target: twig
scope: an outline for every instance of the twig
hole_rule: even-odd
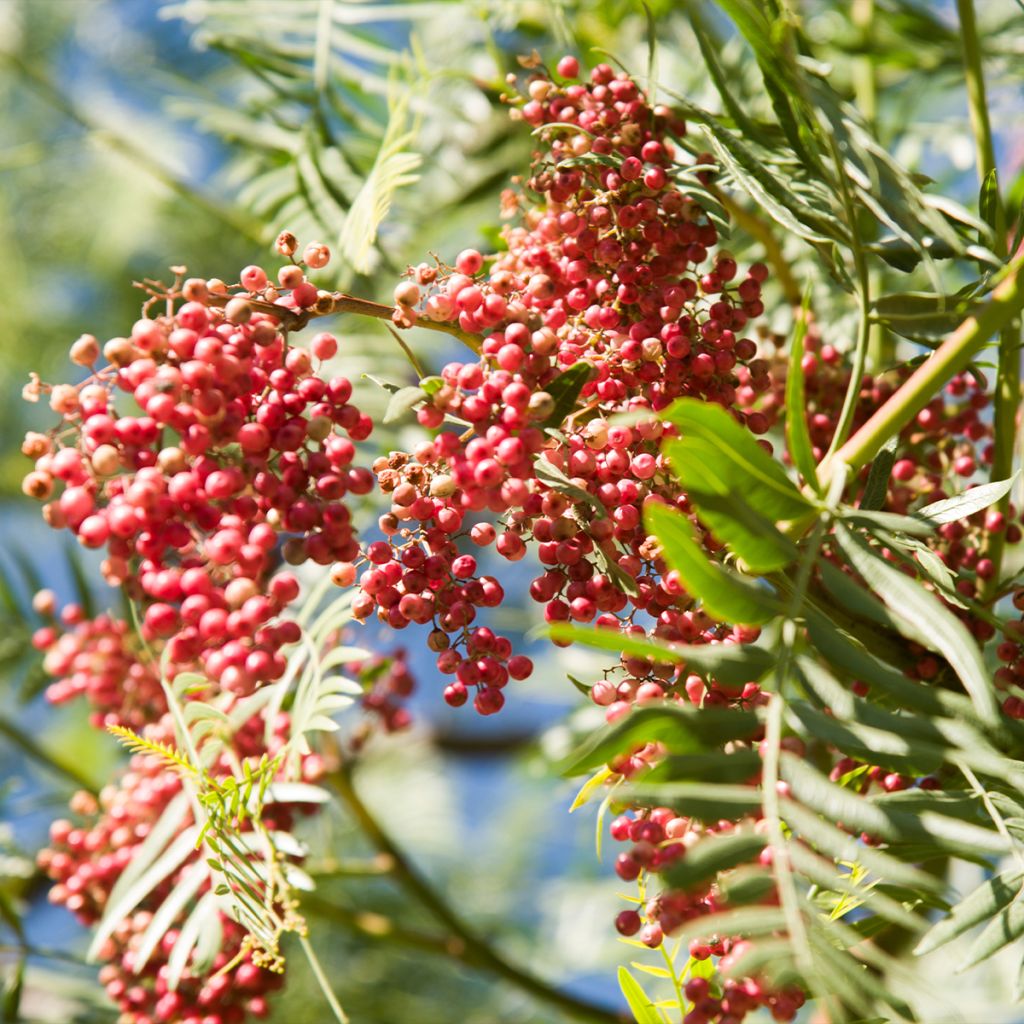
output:
[[[299,933],[299,940],[317,982],[337,1021],[341,1024],[350,1024],[349,1018],[339,1003],[327,978],[313,948],[306,935]]]
[[[1006,216],[999,186],[982,63],[982,57],[973,0],[957,0],[964,60],[968,105],[975,143],[979,183],[985,185],[991,174],[995,189],[989,222],[994,234],[994,250],[998,256],[1007,256]],[[1017,436],[1017,415],[1021,400],[1020,323],[1010,322],[1000,331],[993,418],[994,446],[990,480],[1005,480],[1012,475]],[[994,572],[984,585],[983,599],[994,600],[1005,546],[1005,531],[986,531],[982,552],[994,565]],[[1012,497],[1007,492],[995,506],[1005,516]]]
[[[346,313],[350,313],[382,320],[393,323],[394,307],[340,292],[335,292],[318,302],[315,308],[300,311],[279,304],[248,298],[249,304],[254,311],[275,317],[287,331],[299,331],[314,319]],[[461,341],[477,354],[481,351],[481,338],[453,324],[420,319],[414,326],[447,334]],[[209,305],[222,308],[236,296],[229,294],[210,294],[204,301]]]
[[[49,753],[34,739],[26,734],[7,718],[0,715],[0,734],[16,746],[31,758],[54,773],[61,776],[80,788],[94,795],[98,793],[97,786],[76,766],[62,762]]]
[[[542,979],[510,963],[467,923],[454,912],[444,899],[421,875],[383,828],[355,791],[348,766],[329,776],[330,782],[356,820],[362,831],[380,851],[389,855],[393,860],[395,878],[462,943],[465,949],[465,962],[493,972],[547,1003],[558,1007],[577,1018],[607,1024],[622,1024],[625,1018],[610,1010],[554,988]]]

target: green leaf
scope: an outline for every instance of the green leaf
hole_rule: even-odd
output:
[[[701,782],[697,783],[684,782],[654,783],[639,782],[623,789],[619,797],[621,801],[638,807],[667,806],[684,815],[710,822],[726,819],[734,820],[744,814],[760,811],[762,804],[760,790],[749,786]]]
[[[987,173],[980,187],[978,205],[981,218],[984,222],[994,229],[997,222],[999,209],[1001,202],[999,191],[997,172],[996,167],[991,167]]]
[[[757,777],[761,764],[760,756],[756,751],[742,748],[729,753],[723,751],[707,752],[696,754],[670,754],[661,759],[644,778],[647,784],[665,781],[702,780],[713,777],[718,782],[731,783],[747,782]]]
[[[167,983],[170,990],[175,991],[191,956],[191,969],[197,975],[201,975],[213,961],[220,949],[223,938],[219,900],[214,891],[208,891],[198,902],[182,926],[168,959],[168,972]]]
[[[544,386],[544,390],[554,401],[554,411],[544,422],[543,427],[559,427],[574,409],[581,392],[593,373],[593,367],[587,362],[577,362]]]
[[[993,920],[994,915],[1020,896],[1024,873],[1021,868],[1015,867],[987,880],[953,908],[947,916],[935,924],[920,941],[914,951],[918,955],[923,955],[955,939],[979,924]]]
[[[809,287],[805,292],[801,310],[795,321],[790,346],[790,356],[786,380],[785,401],[786,414],[785,429],[788,450],[795,466],[805,481],[817,491],[821,491],[816,468],[806,415],[805,379],[802,364],[804,352],[804,340],[807,330],[810,296]]]
[[[783,568],[796,560],[797,550],[794,544],[778,530],[770,519],[765,518],[743,492],[730,486],[719,472],[717,453],[708,443],[696,436],[665,442],[662,450],[668,457],[683,491],[687,493],[705,526],[755,573],[767,573]]]
[[[871,304],[872,318],[900,335],[914,339],[939,339],[951,332],[968,316],[977,310],[977,304],[969,301],[959,295],[944,295],[935,293],[904,292],[876,297]]]
[[[893,532],[903,533],[910,536],[927,537],[934,533],[934,527],[912,516],[889,512],[844,506],[841,511],[841,517],[849,524],[869,530],[881,539],[887,540],[891,538],[898,543],[903,539],[893,537]]]
[[[727,77],[718,60],[718,46],[715,40],[709,37],[700,14],[699,5],[690,4],[686,6],[686,13],[700,49],[703,62],[721,98],[725,109],[743,135],[749,137],[753,135],[752,126],[741,102],[734,97],[728,86]]]
[[[694,645],[670,643],[653,638],[640,637],[610,629],[578,626],[568,623],[552,623],[547,631],[553,639],[578,642],[586,646],[649,659],[655,662],[677,663],[729,685],[739,685],[759,679],[775,665],[776,657],[763,647],[753,644],[728,644],[714,643]]]
[[[652,1001],[644,992],[638,981],[632,975],[626,967],[620,966],[618,970],[618,979],[621,990],[634,1017],[636,1024],[663,1024],[659,1014]]]
[[[782,466],[765,451],[750,432],[738,424],[731,414],[719,405],[688,398],[678,399],[661,416],[678,427],[683,437],[696,437],[704,442],[716,453],[715,472],[730,491],[745,495],[747,502],[757,508],[761,514],[773,520],[789,520],[802,517],[814,507],[800,492],[786,474]]]
[[[964,625],[940,600],[918,583],[891,566],[858,538],[841,526],[834,534],[843,552],[864,580],[902,620],[912,627],[915,639],[924,638],[927,645],[942,654],[960,677],[980,716],[989,723],[999,723],[1000,711],[993,692],[991,679],[975,641]]]
[[[665,559],[679,574],[687,591],[699,599],[709,615],[722,620],[736,623],[759,624],[767,622],[779,614],[780,605],[768,589],[755,582],[711,561],[694,540],[693,526],[683,514],[660,504],[649,504],[644,511],[644,518],[648,531],[656,536],[663,549]]]
[[[1024,895],[1018,895],[1013,902],[999,910],[987,925],[969,949],[966,960],[958,969],[962,971],[986,960],[1001,949],[1020,938],[1024,933]]]
[[[706,836],[687,849],[685,856],[667,868],[663,874],[674,889],[688,890],[714,877],[719,873],[756,860],[765,846],[765,839],[748,829],[737,829],[721,837],[714,834]]]
[[[932,875],[885,852],[861,843],[859,838],[844,831],[828,820],[796,802],[787,798],[781,801],[781,816],[794,832],[810,845],[837,862],[858,863],[868,870],[891,882],[926,892],[942,892],[945,884]]]
[[[793,701],[790,705],[790,712],[800,723],[806,736],[824,740],[834,745],[845,754],[907,774],[930,774],[939,770],[943,762],[942,752],[916,739],[909,739],[878,728],[847,721],[815,709],[803,702]]]
[[[829,618],[817,610],[809,608],[805,610],[809,635],[814,647],[829,663],[855,679],[863,680],[892,698],[902,706],[935,716],[946,714],[973,714],[973,706],[966,697],[920,684],[909,679],[896,669],[880,660],[866,648],[862,642],[841,628]]]
[[[392,394],[383,417],[382,422],[386,424],[397,422],[418,405],[427,397],[422,387],[417,385],[400,388]]]
[[[575,775],[594,770],[619,754],[628,752],[648,742],[660,741],[671,753],[694,753],[710,750],[730,740],[750,737],[760,726],[754,713],[721,708],[700,708],[674,703],[637,707],[618,721],[605,725],[589,737],[582,746],[570,755],[561,769],[564,775]]]
[[[914,516],[936,526],[965,519],[997,502],[1012,489],[1018,474],[1011,478],[973,487],[956,496],[931,503],[917,511]]]
[[[117,900],[110,898],[87,954],[89,961],[97,958],[104,944],[120,923],[151,893],[154,888],[180,867],[194,854],[196,841],[200,833],[199,825],[190,825],[173,839],[161,853],[120,895]]]
[[[152,916],[150,922],[142,936],[137,948],[133,949],[132,970],[137,974],[143,970],[156,947],[203,885],[210,877],[210,869],[206,863],[200,860],[187,867]]]
[[[577,502],[582,502],[591,506],[599,518],[604,518],[608,515],[603,505],[596,497],[583,488],[577,485],[561,470],[541,455],[534,460],[534,475],[549,487],[573,499]]]
[[[881,509],[886,501],[889,479],[895,460],[895,456],[899,439],[897,434],[890,438],[872,461],[865,487],[859,505],[861,510],[874,510]]]
[[[780,775],[789,785],[794,796],[799,802],[828,820],[841,823],[843,827],[888,839],[899,838],[899,831],[894,827],[890,815],[862,797],[830,780],[807,761],[784,751],[780,761]]]

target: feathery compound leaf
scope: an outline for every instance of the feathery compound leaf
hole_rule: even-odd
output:
[[[974,639],[960,620],[919,583],[907,577],[886,562],[862,541],[841,525],[835,535],[840,547],[853,566],[869,585],[903,621],[909,624],[917,635],[915,639],[923,638],[925,643],[943,655],[960,677],[980,716],[989,723],[998,723],[1000,715],[989,674]]]
[[[391,100],[388,124],[375,160],[347,214],[339,238],[340,255],[359,273],[369,273],[373,268],[374,244],[381,224],[387,216],[396,192],[419,179],[415,172],[421,164],[420,154],[408,151],[416,136],[416,130],[409,127],[409,109],[412,92],[411,88],[404,88],[398,97]]]

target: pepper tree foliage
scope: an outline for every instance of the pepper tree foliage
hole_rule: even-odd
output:
[[[129,1021],[259,1017],[283,967],[282,937],[297,932],[336,1018],[346,1020],[307,940],[300,892],[312,885],[292,823],[337,790],[384,849],[389,845],[348,774],[367,730],[336,744],[334,714],[358,697],[385,731],[407,725],[408,666],[349,645],[370,616],[397,630],[423,625],[449,704],[497,714],[534,666],[485,620],[505,600],[500,561],[537,557],[542,570],[530,587],[556,644],[578,643],[608,653],[600,680],[570,680],[607,719],[564,762],[566,774],[587,776],[576,805],[600,798],[599,829],[611,809],[618,878],[637,887],[614,926],[634,946],[663,950],[666,967],[639,966],[670,989],[654,996],[623,966],[620,987],[637,1022],[733,1023],[761,1006],[786,1021],[809,999],[831,1020],[914,1019],[907,951],[927,952],[981,925],[966,960],[974,965],[1021,937],[1022,726],[1019,515],[1011,500],[1019,381],[1020,243],[994,164],[972,5],[958,4],[981,173],[977,213],[941,195],[877,141],[869,117],[835,86],[792,10],[737,0],[720,2],[755,63],[768,108],[752,115],[721,60],[718,41],[695,7],[690,26],[721,109],[705,110],[660,77],[653,36],[646,73],[525,55],[499,97],[534,155],[500,205],[508,221],[496,252],[433,257],[408,270],[387,304],[317,286],[331,248],[286,230],[275,241],[280,268],[245,267],[236,283],[178,276],[169,286],[149,281],[143,316],[123,339],[79,338],[70,355],[92,375],[81,385],[30,385],[61,418],[55,432],[28,435],[26,493],[43,501],[46,520],[105,553],[104,576],[127,595],[126,618],[36,600],[52,700],[86,696],[95,719],[133,751],[129,769],[95,799],[80,793],[40,858],[57,900],[94,925],[104,984]],[[374,268],[371,240],[420,161],[410,150],[413,101],[391,78],[388,124],[360,178],[330,143],[329,117],[362,127],[343,95],[302,129],[281,125],[248,201],[324,227],[334,209],[347,282]],[[458,338],[469,354],[434,373],[392,393],[383,424],[416,416],[421,440],[360,466],[375,422],[352,403],[352,383],[322,368],[346,342],[309,324],[341,312],[384,320],[402,348],[415,325]],[[313,62],[289,63],[246,42],[235,47],[267,82],[321,83],[337,54],[320,21]],[[353,529],[351,500],[374,493],[384,502],[379,541],[362,541]],[[980,889],[955,903],[945,871],[957,859],[993,869]],[[765,327],[772,275],[793,315],[788,338]],[[854,309],[847,351],[822,340],[825,324]],[[742,267],[727,246],[746,231],[767,257]],[[323,567],[307,598],[281,562]],[[792,269],[811,263],[831,285],[803,290]],[[600,1008],[546,991],[566,1012],[598,1018]],[[998,335],[994,365],[978,359]]]

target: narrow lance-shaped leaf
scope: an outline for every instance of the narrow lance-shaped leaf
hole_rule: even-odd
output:
[[[953,908],[947,916],[935,924],[925,935],[914,950],[917,955],[923,955],[955,939],[977,925],[992,920],[993,916],[1021,895],[1021,887],[1024,880],[1024,870],[1016,867],[987,880]]]
[[[618,977],[620,988],[637,1024],[663,1024],[660,1016],[653,1003],[643,990],[639,983],[630,973],[626,967],[620,966],[618,972]]]
[[[889,479],[895,460],[895,455],[899,439],[897,435],[893,435],[886,443],[871,464],[864,491],[859,504],[861,510],[876,510],[882,508],[886,499]]]
[[[901,619],[910,624],[918,637],[925,637],[930,646],[943,655],[960,677],[980,716],[991,723],[998,723],[1000,715],[989,674],[974,639],[960,620],[942,604],[940,600],[918,583],[891,566],[858,538],[842,526],[834,534],[843,552],[867,583]]]
[[[585,362],[577,362],[552,380],[544,389],[554,401],[554,408],[551,414],[544,422],[544,427],[556,427],[562,424],[575,407],[581,391],[592,375],[593,367]]]
[[[759,679],[776,664],[774,655],[764,647],[753,644],[689,644],[667,643],[656,638],[640,637],[610,629],[579,626],[568,623],[552,623],[548,630],[553,639],[578,642],[586,646],[649,659],[655,662],[682,664],[700,673],[707,674],[728,685],[739,685]]]
[[[1020,938],[1024,933],[1024,895],[1019,895],[1014,900],[995,914],[975,941],[968,952],[966,960],[958,969],[962,971],[986,960],[1001,949]]]
[[[961,520],[987,508],[996,502],[1011,490],[1017,478],[1016,474],[1011,478],[977,486],[951,498],[940,500],[923,507],[914,514],[916,518],[922,519],[934,526]]]
[[[785,401],[786,407],[785,429],[788,448],[794,463],[804,480],[816,490],[820,490],[806,416],[805,378],[802,363],[804,352],[804,339],[807,331],[810,295],[809,288],[805,293],[801,310],[795,321],[790,346],[790,355],[786,381]]]
[[[727,741],[751,736],[759,727],[757,718],[752,713],[719,708],[698,709],[692,706],[667,703],[638,708],[621,720],[608,724],[589,737],[582,747],[569,756],[563,770],[566,775],[574,775],[593,770],[617,755],[654,740],[663,743],[670,753],[690,753],[708,750]]]
[[[688,519],[680,513],[663,505],[653,504],[644,509],[645,522],[648,530],[657,537],[669,565],[678,572],[686,589],[700,599],[706,611],[715,618],[736,623],[761,624],[769,621],[779,613],[780,605],[767,588],[710,560],[694,539],[693,529]]]
[[[719,542],[724,543],[752,572],[765,573],[782,569],[797,559],[797,547],[776,528],[773,522],[758,511],[756,505],[735,483],[731,485],[720,471],[721,462],[715,449],[700,437],[689,436],[666,442],[663,447],[682,490],[687,493],[701,520]]]
[[[683,437],[696,437],[705,442],[717,454],[716,473],[729,489],[745,495],[747,501],[758,509],[761,514],[775,520],[787,520],[801,517],[814,507],[800,492],[787,475],[782,465],[765,452],[752,434],[742,426],[721,406],[684,397],[675,402],[661,416],[678,427]]]

